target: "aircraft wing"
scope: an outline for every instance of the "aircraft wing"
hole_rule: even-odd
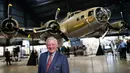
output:
[[[129,34],[128,30],[118,31],[112,30],[108,32],[105,36],[124,36],[122,35],[128,36]],[[100,31],[102,30],[95,32],[88,35],[82,36],[85,37],[92,37],[99,38],[100,37],[105,33]]]

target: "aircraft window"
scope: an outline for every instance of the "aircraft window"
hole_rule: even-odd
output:
[[[70,18],[70,16],[67,17]]]
[[[73,13],[69,16],[71,17],[75,14]]]
[[[81,13],[79,12],[75,12],[75,14]]]
[[[88,16],[91,16],[93,14],[93,10],[88,12]]]
[[[84,17],[84,15],[82,15],[81,18],[82,20]]]
[[[79,21],[79,18],[75,19],[78,21]]]
[[[72,13],[77,14],[81,12],[81,10],[79,10]]]
[[[73,13],[69,15],[68,18],[72,17],[73,15],[74,17],[74,13]]]

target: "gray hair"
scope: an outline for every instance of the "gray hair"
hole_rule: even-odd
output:
[[[47,43],[49,40],[53,40],[57,42],[58,43],[57,39],[56,38],[51,36],[52,37],[48,37],[46,40]]]

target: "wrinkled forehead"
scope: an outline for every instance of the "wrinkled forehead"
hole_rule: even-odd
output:
[[[46,39],[46,44],[56,44],[57,46],[57,42],[58,43],[56,38],[52,37],[50,37]]]
[[[57,41],[57,39],[53,37],[49,37],[46,39],[46,43],[47,42],[51,40]]]
[[[47,40],[46,42],[47,46],[49,44],[56,44],[57,46],[57,40]]]
[[[56,43],[58,41],[54,40],[47,40],[46,43],[54,43],[52,42]]]

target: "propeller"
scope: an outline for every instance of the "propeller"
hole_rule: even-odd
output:
[[[52,34],[58,34],[67,41],[69,41],[69,40],[65,34],[60,30],[60,27],[58,21],[58,16],[60,11],[60,7],[59,9],[58,7],[55,15],[55,20],[51,20],[46,23],[45,24],[44,26],[38,29],[35,29],[34,31],[35,33],[42,32],[40,33],[49,32]]]
[[[58,16],[60,11],[60,7],[59,9],[58,7],[55,15],[55,22],[52,24],[54,25],[52,28],[52,33],[53,31],[57,33],[63,38],[67,41],[69,41],[68,37],[60,30],[60,27],[57,20],[58,20]],[[59,26],[56,26],[53,24],[57,24]],[[51,24],[50,25],[51,27]]]
[[[28,34],[24,31],[20,29],[19,30],[19,25],[17,21],[14,19],[13,19],[11,14],[12,10],[12,4],[8,4],[8,18],[6,18],[1,22],[0,27],[2,29],[0,29],[2,33],[8,37],[12,37],[17,35],[17,33],[18,33],[22,34],[26,36],[29,36],[29,34]]]
[[[124,26],[122,27],[129,29],[130,29],[130,26],[128,24],[128,19],[127,15],[128,17],[126,9],[124,5],[123,0],[119,0],[121,1],[117,4],[119,6],[120,10],[121,19],[124,21]]]

